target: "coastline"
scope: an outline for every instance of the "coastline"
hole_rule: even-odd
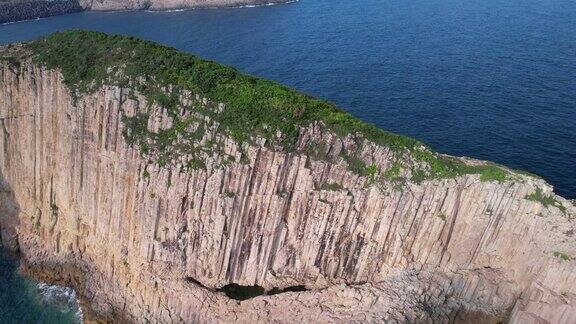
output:
[[[260,4],[250,4],[234,6],[213,6],[191,7],[175,9],[143,9],[143,11],[154,13],[165,13],[180,12],[196,10],[205,10],[228,9],[239,9],[252,8],[272,6],[279,5],[286,5],[296,3],[300,0],[286,0],[284,1],[269,2]],[[136,9],[134,10],[123,10],[126,11],[141,11],[141,9]],[[108,12],[119,12],[117,11],[105,11]]]
[[[73,298],[75,298],[78,308],[76,314],[81,323],[111,323],[115,318],[100,316],[90,309],[90,299],[84,296],[81,283],[84,275],[83,272],[73,266],[57,266],[51,267],[43,265],[36,265],[30,264],[26,258],[18,258],[20,264],[18,271],[21,276],[31,278],[37,281],[42,285],[46,285],[50,287],[60,287],[63,291],[70,290],[74,292]]]
[[[29,20],[78,12],[85,10],[80,4],[78,0],[47,1],[45,0],[34,0],[32,1],[5,3],[0,4],[0,25],[7,23]]]
[[[6,322],[52,322],[56,321],[66,323],[83,323],[84,316],[80,305],[80,301],[74,288],[40,280],[36,277],[25,273],[23,265],[27,262],[18,253],[10,249],[4,248],[0,243],[0,272],[2,276],[0,283],[0,317]]]
[[[0,26],[8,25],[15,23],[32,21],[44,18],[63,15],[80,12],[107,12],[114,13],[119,12],[142,11],[157,13],[163,13],[180,12],[192,10],[226,9],[234,9],[251,8],[268,6],[289,4],[298,2],[298,0],[269,0],[266,2],[262,2],[258,0],[251,1],[249,0],[244,3],[215,5],[200,5],[182,6],[154,8],[149,7],[145,8],[140,7],[120,9],[97,9],[89,8],[85,6],[81,9],[76,8],[72,10],[63,11],[60,13],[56,13],[48,11],[40,13],[36,15],[22,19],[18,19],[13,20],[0,18]],[[32,1],[30,2],[13,4],[14,7],[25,6],[30,3],[51,3],[48,1]],[[76,1],[65,1],[68,3],[73,3]],[[2,5],[7,7],[11,4],[6,4]]]

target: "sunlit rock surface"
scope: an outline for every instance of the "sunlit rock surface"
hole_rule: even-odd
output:
[[[562,197],[555,197],[562,208],[525,199],[539,187],[547,194],[553,189],[542,180],[518,174],[516,180],[482,182],[477,175],[396,185],[373,186],[368,179],[350,172],[344,163],[315,160],[297,150],[291,153],[254,144],[244,149],[247,157],[241,162],[240,149],[234,140],[225,140],[224,152],[238,159],[224,166],[217,155],[207,158],[204,169],[183,171],[177,166],[158,167],[125,142],[121,112],[132,115],[146,107],[145,98],[116,87],[105,87],[74,102],[58,70],[47,70],[24,59],[20,63],[0,62],[0,166],[2,177],[0,229],[5,246],[20,251],[29,273],[44,280],[72,285],[80,296],[86,317],[131,322],[250,322],[259,321],[306,322],[365,321],[415,322],[423,321],[530,322],[576,323],[576,243],[574,239],[576,208]],[[351,138],[340,138],[313,125],[300,131],[298,146],[304,148],[321,140],[331,143],[328,152],[337,152],[353,144]],[[263,295],[241,301],[229,297],[221,288],[231,284],[256,287],[266,292],[299,286],[305,289]],[[362,156],[384,168],[393,163],[390,149],[365,142]],[[153,106],[148,129],[168,127],[172,122],[160,108]],[[207,131],[202,142],[217,133]],[[338,183],[338,187],[325,188],[327,183]]]

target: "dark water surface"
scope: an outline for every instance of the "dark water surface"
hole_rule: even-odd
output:
[[[415,137],[441,152],[490,160],[541,175],[555,186],[557,193],[569,198],[576,198],[576,1],[572,0],[332,0],[302,0],[293,4],[255,8],[169,12],[80,13],[0,26],[0,44],[31,39],[59,30],[78,28],[138,36],[172,46],[223,63],[235,66],[246,72],[277,81],[336,103],[357,117],[391,131]],[[2,285],[11,280],[21,286],[22,278],[11,276],[12,265],[4,263],[0,265]],[[3,286],[0,295],[0,308],[4,311],[17,300]],[[19,306],[15,311],[28,308]]]
[[[0,244],[0,323],[55,323],[76,323],[80,322],[81,315],[74,291],[69,288],[40,284],[30,279],[20,276],[17,271],[17,261],[12,257],[5,253]]]

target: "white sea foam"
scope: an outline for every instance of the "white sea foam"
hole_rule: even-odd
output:
[[[8,25],[13,24],[27,22],[37,21],[51,17],[55,17],[54,16],[51,16],[47,17],[40,17],[27,19],[15,21],[5,22],[0,24],[0,26]]]
[[[83,323],[83,315],[82,310],[79,304],[76,292],[73,288],[56,285],[49,285],[45,283],[38,283],[37,287],[40,294],[45,301],[50,303],[54,305],[63,311],[72,311],[74,312],[79,323]]]
[[[295,3],[299,1],[300,0],[290,0],[292,1],[278,2],[274,2],[262,4],[250,5],[246,5],[235,7],[236,8],[252,8],[256,7],[269,6],[286,4]]]

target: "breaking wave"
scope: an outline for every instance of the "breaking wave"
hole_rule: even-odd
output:
[[[73,288],[56,285],[50,285],[41,282],[37,284],[38,291],[44,302],[49,303],[57,308],[63,312],[69,313],[72,312],[74,313],[79,323],[83,323],[83,315],[82,310],[79,304],[76,292]]]

